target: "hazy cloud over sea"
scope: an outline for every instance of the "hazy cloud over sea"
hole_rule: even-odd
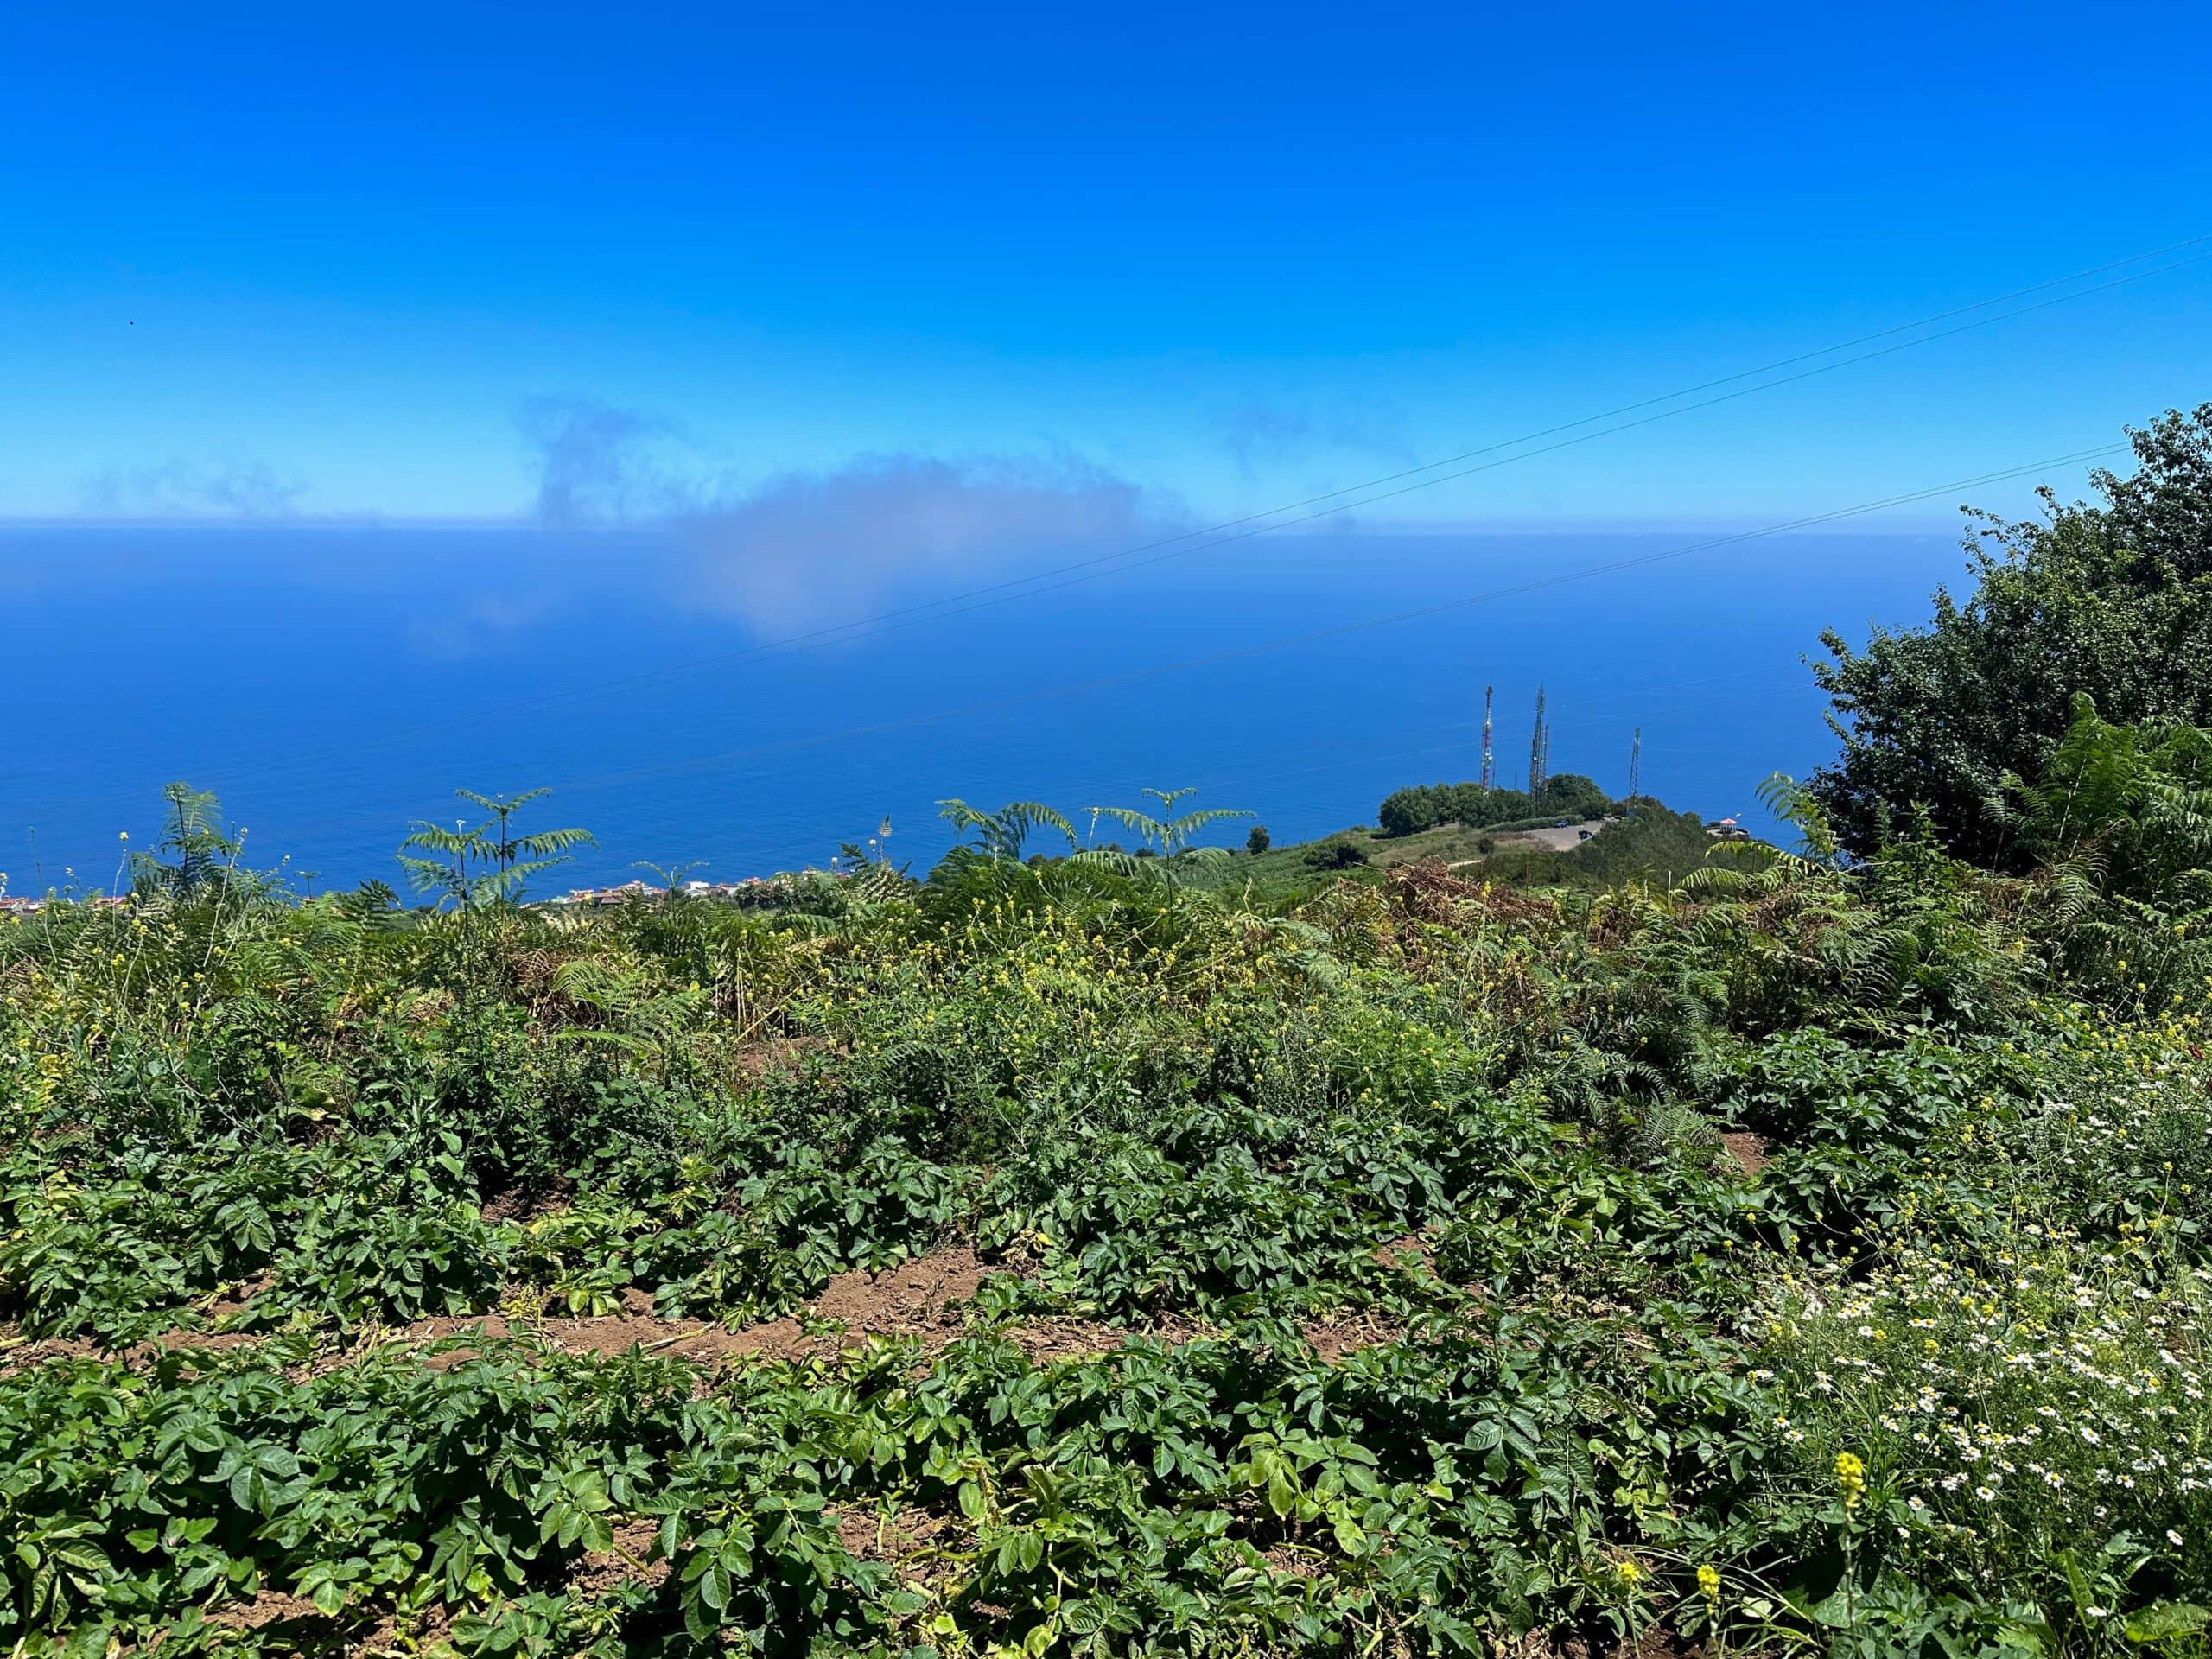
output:
[[[100,517],[265,519],[293,517],[306,484],[283,477],[266,464],[253,461],[202,462],[177,459],[160,466],[111,469],[86,479],[79,489],[83,511]]]
[[[782,472],[745,482],[686,471],[667,454],[671,429],[647,417],[582,400],[536,400],[524,410],[524,429],[538,450],[537,515],[547,525],[662,524],[681,541],[685,593],[694,602],[774,631],[855,619],[891,592],[922,579],[947,576],[977,582],[1135,546],[1169,531],[1180,517],[1175,504],[1071,451],[945,458],[909,452],[862,454],[830,469]]]

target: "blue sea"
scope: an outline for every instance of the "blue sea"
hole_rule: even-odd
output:
[[[1249,810],[1280,842],[1374,820],[1379,799],[1401,785],[1475,777],[1484,686],[1496,685],[1500,781],[1519,781],[1540,684],[1554,728],[1550,766],[1625,789],[1633,729],[1642,728],[1642,786],[1675,806],[1762,823],[1754,791],[1770,772],[1808,772],[1834,748],[1804,659],[1829,626],[1851,637],[1924,619],[1932,588],[1960,575],[1957,540],[1946,534],[1777,536],[1580,576],[1705,540],[1696,533],[1270,536],[1069,587],[928,607],[1005,574],[847,594],[826,570],[787,628],[698,602],[682,545],[658,532],[274,525],[223,529],[18,528],[0,531],[0,581],[10,620],[0,669],[8,730],[0,763],[0,863],[11,893],[111,885],[122,843],[154,844],[162,785],[178,778],[213,790],[248,837],[248,861],[318,888],[399,876],[392,854],[412,819],[453,820],[457,785],[492,793],[550,786],[536,822],[589,828],[598,843],[537,891],[631,879],[647,861],[720,880],[817,863],[892,821],[891,855],[923,870],[948,842],[935,803],[1142,804],[1142,788],[1197,788],[1197,804]],[[905,611],[874,630],[821,632],[824,622]]]

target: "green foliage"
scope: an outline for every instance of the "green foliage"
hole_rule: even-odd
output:
[[[0,925],[0,1636],[27,1651],[454,1649],[476,1654],[1460,1653],[1680,1639],[1714,1651],[2109,1652],[2194,1640],[2211,1592],[2211,1125],[2202,979],[2137,993],[2103,956],[2115,916],[2173,931],[2172,895],[2196,892],[2195,736],[2085,726],[2022,808],[2062,864],[2024,880],[1956,863],[1926,834],[1840,861],[1816,798],[1782,779],[1767,791],[1801,849],[1726,848],[1675,871],[1697,823],[1649,802],[1560,858],[1583,879],[1537,893],[1435,861],[1309,880],[1301,899],[1190,880],[1197,813],[1116,814],[1154,858],[1025,857],[1045,809],[946,807],[965,844],[918,883],[879,860],[847,879],[794,879],[758,909],[674,896],[585,912],[466,899],[462,914],[397,918],[373,892],[306,900],[225,882]],[[465,881],[547,855],[491,820]]]
[[[2073,721],[2040,779],[2032,786],[2012,780],[2025,804],[2024,837],[2049,862],[2093,854],[2107,892],[2170,910],[2202,908],[2206,897],[2199,880],[2212,863],[2212,731],[2166,720],[2121,727],[2101,719],[2088,696],[2075,699]]]
[[[233,832],[225,825],[217,796],[180,781],[166,785],[162,794],[165,805],[160,852],[170,855],[175,861],[165,863],[155,854],[137,853],[130,861],[132,891],[143,894],[163,893],[177,899],[190,899],[231,882],[254,878],[241,874],[238,866],[244,849],[243,832]]]
[[[486,906],[515,902],[530,877],[568,861],[574,847],[594,842],[590,832],[575,827],[518,836],[513,832],[512,819],[521,808],[550,792],[543,787],[511,798],[486,796],[463,789],[454,793],[489,815],[474,827],[458,820],[451,829],[419,820],[413,825],[397,855],[415,890],[467,912]]]
[[[1560,773],[1547,779],[1537,794],[1510,789],[1484,790],[1476,782],[1410,786],[1385,798],[1377,817],[1383,834],[1399,837],[1453,822],[1470,828],[1500,827],[1533,819],[1546,822],[1560,817],[1580,819],[1600,817],[1613,810],[1614,804],[1592,779],[1580,774]]]
[[[995,812],[985,813],[957,798],[938,802],[939,816],[963,835],[976,836],[976,849],[994,860],[1020,861],[1029,836],[1039,828],[1048,828],[1059,834],[1068,851],[1076,846],[1075,830],[1065,817],[1053,809],[1035,802],[1014,802]]]
[[[1823,639],[1833,660],[1815,665],[1815,677],[1831,697],[1843,753],[1812,780],[1848,850],[1866,855],[1923,808],[1940,842],[1958,855],[1993,868],[2025,868],[2031,859],[2006,806],[2006,778],[2040,779],[2070,724],[2074,696],[2087,695],[2110,721],[2212,723],[2212,403],[2187,414],[2174,410],[2131,435],[2139,466],[2133,475],[2095,474],[2100,503],[2063,505],[2046,493],[2044,520],[2008,524],[1982,515],[1968,544],[1975,589],[1963,602],[1940,590],[1930,625],[1900,633],[1878,630],[1862,652],[1830,632]]]
[[[1264,825],[1255,824],[1248,836],[1246,851],[1255,856],[1267,852],[1272,844],[1272,838]]]
[[[1616,822],[1606,824],[1569,854],[1580,875],[1610,887],[1634,878],[1666,883],[1676,881],[1723,855],[1699,814],[1671,810],[1657,801],[1646,799]]]
[[[1304,855],[1309,868],[1322,871],[1339,871],[1365,864],[1369,859],[1363,849],[1352,838],[1339,836],[1315,843]]]
[[[1486,826],[1526,817],[1535,810],[1530,797],[1525,791],[1503,789],[1485,791],[1477,783],[1409,786],[1389,795],[1378,809],[1378,824],[1384,834],[1397,836],[1416,833],[1440,823],[1457,823],[1471,827]]]

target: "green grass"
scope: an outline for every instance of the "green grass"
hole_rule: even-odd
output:
[[[1185,878],[1190,885],[1216,891],[1250,889],[1255,895],[1279,898],[1311,893],[1340,877],[1375,880],[1395,868],[1429,861],[1440,861],[1463,876],[1500,880],[1518,887],[1566,886],[1592,888],[1640,880],[1666,884],[1708,862],[1725,861],[1698,814],[1675,812],[1654,800],[1573,849],[1559,853],[1515,836],[1520,832],[1554,824],[1556,814],[1480,828],[1446,824],[1402,837],[1389,836],[1363,826],[1308,842],[1276,846],[1256,856],[1240,850],[1224,861],[1192,866]],[[1316,869],[1308,859],[1315,849],[1343,841],[1364,852],[1367,862],[1340,869]]]

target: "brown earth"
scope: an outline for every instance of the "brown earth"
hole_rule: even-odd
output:
[[[671,1568],[668,1560],[650,1559],[659,1535],[659,1522],[639,1516],[616,1525],[611,1549],[586,1554],[569,1574],[569,1586],[587,1594],[599,1595],[632,1580],[656,1586],[665,1580]]]
[[[251,1600],[226,1605],[208,1613],[206,1622],[210,1625],[228,1630],[257,1630],[269,1624],[297,1621],[333,1622],[310,1601],[294,1595],[265,1588]]]
[[[1433,1275],[1435,1271],[1435,1257],[1431,1241],[1416,1233],[1377,1247],[1374,1254],[1378,1265],[1408,1271],[1416,1267]]]
[[[937,1547],[956,1530],[955,1520],[918,1509],[903,1508],[890,1515],[861,1509],[846,1509],[839,1514],[837,1524],[841,1542],[857,1560],[905,1563]]]
[[[1269,1572],[1280,1577],[1313,1578],[1324,1573],[1326,1564],[1322,1557],[1312,1550],[1298,1548],[1287,1543],[1277,1543],[1261,1553]]]
[[[1016,1344],[1034,1364],[1062,1360],[1093,1358],[1116,1351],[1134,1338],[1141,1337],[1176,1346],[1212,1334],[1210,1328],[1195,1320],[1179,1316],[1169,1316],[1140,1330],[1097,1320],[1070,1316],[1048,1316],[1007,1326],[999,1333]]]
[[[1722,1134],[1721,1140],[1727,1154],[1745,1176],[1757,1177],[1768,1166],[1771,1160],[1768,1154],[1766,1140],[1758,1134],[1747,1131],[1732,1131]]]
[[[971,1300],[991,1268],[968,1245],[951,1245],[878,1273],[856,1270],[836,1275],[804,1311],[811,1319],[841,1324],[836,1335],[810,1335],[799,1316],[785,1316],[734,1332],[706,1320],[666,1319],[652,1313],[651,1295],[633,1287],[623,1293],[624,1312],[599,1317],[513,1319],[497,1313],[429,1318],[400,1327],[366,1329],[301,1370],[302,1376],[322,1374],[387,1345],[444,1345],[423,1363],[442,1370],[477,1357],[478,1351],[461,1339],[473,1336],[492,1342],[529,1337],[569,1353],[611,1357],[636,1349],[710,1364],[742,1357],[775,1360],[826,1357],[877,1338],[917,1338],[931,1352],[964,1334],[960,1305]],[[1207,1326],[1173,1315],[1139,1332],[1106,1321],[1049,1315],[1007,1326],[1002,1332],[1033,1363],[1090,1358],[1113,1352],[1136,1333],[1175,1345],[1206,1335]],[[232,1350],[264,1343],[264,1333],[176,1330],[115,1351],[84,1338],[29,1341],[10,1328],[0,1328],[0,1377],[54,1358],[116,1358],[143,1364],[171,1350]],[[1312,1322],[1307,1339],[1331,1363],[1357,1349],[1395,1340],[1402,1333],[1368,1314]],[[1416,1237],[1384,1249],[1427,1258],[1426,1247]]]
[[[1335,1365],[1354,1352],[1369,1348],[1385,1345],[1402,1339],[1405,1333],[1402,1326],[1373,1311],[1344,1313],[1307,1320],[1301,1325],[1301,1335],[1324,1363]]]

